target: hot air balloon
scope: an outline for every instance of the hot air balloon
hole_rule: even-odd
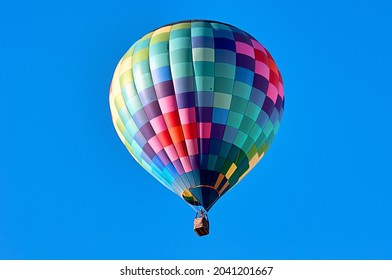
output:
[[[120,60],[114,73],[110,89],[109,99],[112,118],[117,134],[130,153],[139,164],[167,188],[175,193],[196,210],[194,229],[199,236],[209,234],[209,224],[207,213],[216,202],[239,182],[258,162],[268,150],[281,123],[284,105],[284,95],[282,77],[271,55],[254,37],[232,25],[210,20],[189,20],[166,25],[147,34],[134,43]]]

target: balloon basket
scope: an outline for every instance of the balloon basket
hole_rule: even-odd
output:
[[[199,236],[204,236],[209,234],[209,222],[205,217],[201,217],[199,218],[195,218],[194,221],[194,229],[195,233]]]

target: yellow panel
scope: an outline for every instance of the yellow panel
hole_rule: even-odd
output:
[[[148,59],[149,55],[149,48],[146,47],[146,48],[140,50],[133,54],[133,65],[135,65],[137,63]]]
[[[170,32],[171,26],[167,26],[156,30],[153,34],[151,38],[150,46],[151,45],[160,42],[164,41],[168,41],[170,36]]]
[[[138,40],[138,42],[140,42],[149,38],[153,35],[154,32],[153,31],[149,33],[148,33]]]
[[[226,178],[229,179],[230,179],[230,178],[234,172],[237,168],[238,167],[234,164],[236,163],[232,163],[232,164],[229,169],[227,173],[226,174]]]
[[[120,94],[116,96],[115,95],[114,102],[115,106],[117,109],[117,111],[121,110],[121,107],[122,109],[125,105],[125,103],[122,95]]]
[[[184,29],[188,29],[192,26],[191,25],[190,23],[181,23],[173,25],[171,30],[174,31],[172,30]]]
[[[224,175],[220,174],[219,174],[218,178],[214,187],[214,189],[217,189],[220,184],[224,178]]]
[[[132,68],[132,64],[133,56],[129,56],[131,57],[126,58],[121,61],[120,71],[120,75],[121,75],[125,72],[130,71]]]

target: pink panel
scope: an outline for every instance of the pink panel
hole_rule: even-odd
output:
[[[211,132],[211,123],[198,123],[199,138],[210,138]]]
[[[254,51],[253,47],[243,42],[236,41],[236,52],[239,53],[247,55],[253,58],[255,57],[254,55]]]
[[[279,96],[283,99],[284,94],[284,90],[283,85],[280,81],[279,84],[279,88],[278,92]]]
[[[156,154],[163,149],[163,147],[160,142],[157,136],[156,135],[152,137],[148,142]]]
[[[193,170],[192,169],[189,158],[187,157],[181,157],[180,160],[184,169],[185,172],[189,172]]]
[[[265,53],[266,55],[267,53],[264,47],[258,42],[252,39],[251,40],[253,47]]]
[[[276,99],[277,99],[278,92],[276,88],[273,84],[269,83],[268,89],[267,92],[267,96],[275,103],[276,103]]]
[[[175,95],[172,95],[159,99],[158,100],[162,113],[163,114],[164,114],[177,110],[177,107]]]
[[[154,130],[156,134],[158,134],[163,131],[167,129],[163,116],[159,116],[155,118],[151,120],[150,119],[150,123]]]
[[[197,155],[198,153],[198,144],[197,139],[191,139],[189,140],[185,140],[188,151],[188,154],[191,155]]]
[[[172,162],[178,159],[178,155],[176,150],[173,144],[164,148],[167,154]]]
[[[262,62],[256,60],[255,63],[255,73],[259,74],[266,78],[268,81],[270,74],[270,70],[268,66]]]
[[[195,109],[194,107],[192,108],[185,108],[177,110],[179,111],[179,113],[180,119],[182,124],[187,124],[196,122],[196,118]]]

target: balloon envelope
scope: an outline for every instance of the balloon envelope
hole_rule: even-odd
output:
[[[128,150],[138,163],[165,186],[177,194],[190,204],[202,206],[208,211],[217,200],[241,180],[265,154],[278,130],[283,115],[284,99],[282,77],[271,55],[257,40],[247,33],[231,25],[207,20],[192,20],[167,25],[150,32],[134,43],[118,63],[111,85],[109,98],[113,122],[118,135]]]

